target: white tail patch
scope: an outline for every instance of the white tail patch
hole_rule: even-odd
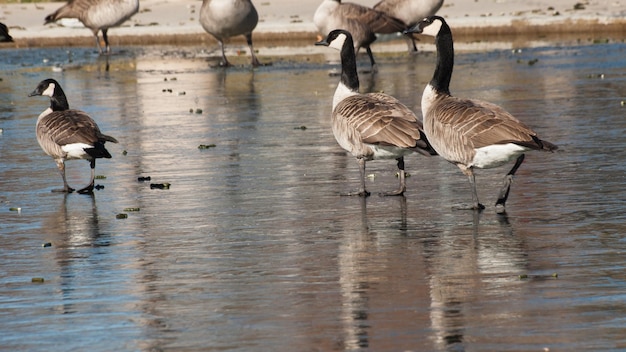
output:
[[[513,143],[509,143],[507,144],[499,144],[487,146],[475,149],[476,153],[472,161],[472,167],[485,169],[498,167],[507,163],[525,152],[529,150],[529,149]]]
[[[411,154],[413,151],[409,149],[400,147],[390,146],[377,145],[367,144],[372,150],[374,154],[373,157],[374,160],[383,159],[395,159]]]
[[[88,159],[92,158],[85,152],[85,149],[92,148],[94,147],[88,144],[82,143],[73,143],[71,144],[67,144],[61,147],[62,150],[67,153],[66,160],[75,159]]]

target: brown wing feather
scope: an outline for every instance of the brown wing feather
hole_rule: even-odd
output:
[[[534,149],[542,149],[542,145],[536,136],[535,132],[502,108],[494,104],[476,100],[462,99],[448,96],[436,103],[434,113],[440,129],[445,129],[456,136],[448,135],[448,139],[462,139],[474,148],[478,148],[495,144],[516,143]]]
[[[355,48],[366,47],[373,43],[377,38],[374,31],[366,24],[362,22],[358,19],[352,18],[348,18],[343,21],[344,28],[354,35],[353,38],[355,44]]]
[[[347,126],[355,131],[360,138],[359,142],[371,144],[391,145],[404,148],[416,147],[416,141],[420,139],[420,133],[421,123],[409,109],[394,98],[387,96],[381,100],[381,93],[370,95],[357,95],[346,98],[335,107],[335,118],[345,120]]]
[[[343,3],[342,6],[345,6],[349,11],[345,11],[347,19],[355,19],[367,25],[373,32],[378,33],[386,34],[400,32],[406,28],[405,24],[401,21],[380,11],[360,5],[352,3]]]
[[[394,97],[383,93],[373,92],[375,93],[368,93],[365,95],[373,98],[391,105],[396,109],[401,112],[401,116],[407,120],[411,121],[415,121],[419,127],[419,129],[423,129],[423,125],[421,121],[415,116],[414,112]]]
[[[98,4],[102,0],[70,0],[70,1],[45,18],[47,24],[64,18],[77,18],[82,20],[86,15],[87,10],[92,6]]]
[[[76,143],[83,143],[93,145],[98,142],[107,141],[117,142],[114,138],[102,134],[94,120],[85,113],[79,110],[66,110],[64,111],[52,112],[43,118],[38,125],[42,135],[50,136],[52,142],[61,145]]]

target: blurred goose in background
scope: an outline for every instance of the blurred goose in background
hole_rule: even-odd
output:
[[[479,202],[475,182],[474,169],[495,168],[516,159],[515,164],[506,176],[496,203],[496,212],[505,213],[505,204],[508,197],[513,176],[523,161],[525,152],[531,150],[555,151],[558,146],[539,138],[535,132],[502,108],[492,103],[476,100],[458,98],[451,95],[449,88],[452,75],[454,60],[453,38],[450,28],[444,19],[438,16],[430,16],[407,31],[414,33],[420,33],[434,37],[437,51],[436,67],[433,77],[424,90],[421,103],[425,131],[430,143],[440,156],[459,167],[464,174],[468,176],[471,185],[473,203],[470,208],[476,210],[481,210],[485,207]]]
[[[46,96],[50,97],[51,106],[39,115],[36,126],[36,137],[43,151],[54,159],[61,174],[64,184],[63,190],[52,190],[69,193],[75,191],[67,183],[65,172],[65,160],[84,159],[90,161],[91,173],[91,180],[89,185],[77,192],[86,194],[93,193],[95,174],[95,159],[100,158],[111,158],[111,154],[105,149],[105,142],[118,142],[115,138],[101,133],[97,124],[89,115],[82,111],[70,109],[65,95],[59,83],[53,79],[46,79],[39,83],[35,90],[28,96]]]
[[[413,112],[394,97],[381,93],[360,94],[353,39],[350,33],[344,30],[332,30],[326,38],[316,44],[330,47],[340,51],[342,70],[341,79],[336,89],[333,99],[331,120],[333,133],[339,145],[356,157],[359,164],[361,186],[359,190],[348,195],[370,196],[365,187],[365,167],[366,161],[378,159],[396,159],[400,184],[399,189],[382,195],[403,195],[406,189],[404,165],[404,156],[413,152],[417,152],[426,155],[432,155],[436,154],[427,141],[422,129],[422,124]]]
[[[402,32],[406,27],[403,22],[384,13],[365,6],[353,3],[342,3],[341,0],[324,0],[317,9],[313,17],[313,21],[318,30],[322,35],[326,35],[336,29],[343,29],[348,31],[352,36],[355,51],[357,54],[361,47],[365,48],[370,60],[372,70],[376,71],[376,64],[370,46],[377,38],[375,33],[386,34]]]
[[[404,22],[406,28],[412,27],[420,21],[427,17],[434,15],[442,6],[444,0],[382,0],[372,7],[374,9],[380,11],[388,15],[396,18]],[[417,52],[417,48],[415,42],[415,38],[410,34],[406,34],[409,41],[409,50],[413,52]]]
[[[9,35],[9,32],[8,28],[4,23],[0,23],[0,42],[13,42],[13,38]]]
[[[70,0],[69,2],[58,9],[53,13],[45,17],[45,24],[51,23],[64,18],[75,18],[81,21],[84,26],[92,30],[100,53],[105,54],[110,54],[110,47],[107,33],[109,28],[119,26],[127,20],[133,15],[138,12],[139,6],[139,0]],[[102,35],[105,45],[105,50],[102,49],[98,35],[99,31],[102,31]]]
[[[251,53],[251,63],[253,67],[258,67],[260,63],[255,54],[252,41],[252,32],[255,28],[258,22],[258,14],[254,6],[250,0],[203,0],[201,8],[199,21],[205,31],[212,35],[219,43],[222,55],[220,65],[225,67],[230,66],[225,54],[224,41],[233,36],[244,35]]]

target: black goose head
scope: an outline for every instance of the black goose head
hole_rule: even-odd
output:
[[[449,88],[454,64],[454,47],[451,29],[443,18],[439,16],[431,16],[426,18],[412,27],[404,31],[406,33],[417,33],[435,37],[435,43],[437,50],[437,63],[433,78],[429,84],[437,91],[441,93],[450,94]]]
[[[335,29],[329,33],[327,37],[321,41],[315,43],[315,45],[320,45],[325,46],[339,50],[342,63],[342,67],[341,82],[354,91],[358,91],[359,87],[359,83],[356,64],[356,58],[353,39],[351,33],[342,29]]]
[[[55,80],[50,78],[42,81],[38,84],[34,91],[29,94],[29,97],[36,96],[46,96],[50,97],[51,103],[51,107],[53,111],[61,111],[69,109],[69,105],[67,101],[66,97],[59,83]]]
[[[339,29],[335,29],[328,34],[326,38],[320,41],[315,43],[315,45],[327,46],[341,51],[347,42],[349,47],[353,47],[353,40],[351,34],[347,30]]]

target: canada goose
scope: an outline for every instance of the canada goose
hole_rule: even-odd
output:
[[[65,161],[75,159],[85,159],[90,162],[91,172],[91,181],[89,185],[77,192],[82,193],[92,193],[94,188],[95,170],[95,158],[111,158],[111,154],[105,149],[104,145],[107,141],[117,143],[116,139],[110,136],[102,134],[96,122],[85,112],[78,110],[70,109],[65,95],[59,83],[53,79],[46,79],[39,83],[35,90],[28,96],[50,96],[50,107],[39,115],[36,126],[36,133],[37,139],[43,151],[55,160],[64,182],[64,188],[56,191],[71,193],[74,189],[67,184],[65,173]]]
[[[9,32],[8,28],[4,23],[0,23],[0,42],[13,42],[13,38],[9,35]]]
[[[70,0],[69,2],[58,9],[53,13],[45,17],[45,24],[51,23],[63,18],[77,18],[88,28],[93,32],[100,54],[110,54],[110,47],[107,34],[109,28],[119,26],[133,15],[138,12],[139,6],[139,0]],[[102,31],[102,36],[105,43],[105,51],[102,50],[98,36],[98,31]]]
[[[336,140],[341,147],[356,157],[360,167],[361,187],[358,191],[349,195],[367,196],[371,194],[365,190],[365,162],[377,159],[396,159],[399,172],[400,188],[395,191],[383,195],[402,195],[406,189],[404,167],[404,156],[413,152],[418,152],[425,155],[434,155],[435,153],[428,143],[422,129],[422,124],[412,111],[392,96],[382,93],[360,94],[354,46],[351,34],[344,30],[333,30],[328,35],[325,40],[315,43],[336,49],[340,51],[342,69],[341,78],[334,95],[332,105],[332,130]]]
[[[524,152],[531,150],[539,150],[552,151],[557,149],[556,145],[538,138],[535,132],[502,108],[494,104],[482,101],[458,98],[451,95],[449,89],[453,68],[454,55],[452,34],[450,28],[444,19],[438,16],[430,16],[407,31],[434,36],[437,52],[436,67],[433,78],[425,88],[422,96],[421,105],[424,122],[424,128],[430,142],[439,155],[460,168],[463,173],[469,177],[473,200],[472,209],[484,209],[477,196],[474,172],[474,168],[495,168],[515,159],[515,164],[506,176],[496,204],[496,210],[500,213],[504,213],[513,175],[524,160]]]
[[[358,52],[361,47],[365,48],[370,60],[372,70],[376,71],[376,64],[370,46],[376,39],[376,33],[387,34],[391,33],[402,32],[406,27],[402,21],[387,15],[381,12],[368,7],[353,3],[342,3],[341,0],[324,0],[319,6],[314,14],[313,21],[319,32],[325,35],[335,29],[344,29],[351,33],[353,39],[355,52]]]
[[[250,0],[203,0],[200,12],[200,16],[199,20],[203,28],[216,39],[219,43],[222,54],[220,65],[225,67],[230,66],[225,54],[224,47],[224,41],[231,37],[239,35],[244,35],[251,53],[251,63],[253,67],[258,67],[260,63],[255,54],[252,41],[252,32],[255,28],[258,22],[258,14],[254,6]]]
[[[411,27],[423,19],[433,15],[442,7],[444,0],[382,0],[374,5],[373,9],[377,10],[403,21],[407,28]],[[413,52],[417,52],[417,48],[415,43],[415,39],[410,33],[406,36],[409,40],[409,50]]]

